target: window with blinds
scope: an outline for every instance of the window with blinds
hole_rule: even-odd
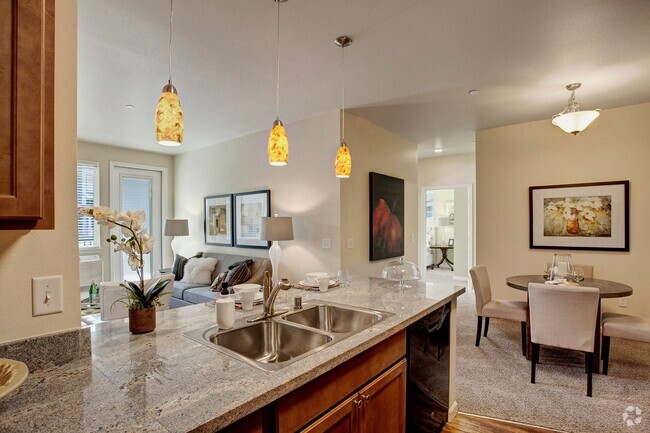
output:
[[[99,202],[99,167],[97,163],[87,162],[78,162],[77,169],[77,207],[91,207],[98,206]],[[78,216],[78,226],[79,248],[86,249],[99,248],[99,226],[94,221],[92,217],[84,217]]]

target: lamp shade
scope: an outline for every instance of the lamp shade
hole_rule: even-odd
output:
[[[352,165],[351,156],[349,149],[346,143],[342,142],[339,148],[336,156],[335,167],[335,173],[336,177],[341,178],[349,178],[351,174],[351,169]]]
[[[261,222],[260,240],[275,241],[293,240],[293,236],[292,217],[279,217],[262,217]]]
[[[289,155],[288,142],[285,129],[281,121],[276,120],[273,125],[272,129],[269,136],[268,151],[269,165],[282,166],[287,164]]]
[[[189,236],[188,219],[166,219],[165,224],[164,236]]]
[[[180,146],[182,143],[184,131],[183,111],[175,88],[170,83],[164,87],[156,109],[155,119],[156,139],[158,144],[166,146]]]
[[[598,110],[592,110],[588,111],[578,111],[565,113],[555,116],[552,120],[552,124],[556,125],[566,132],[575,135],[587,128],[600,114]]]

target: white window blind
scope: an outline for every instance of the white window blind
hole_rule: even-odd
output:
[[[93,207],[98,205],[99,201],[99,167],[97,163],[87,162],[78,162],[77,169],[77,207]],[[78,217],[78,225],[79,249],[99,248],[99,226],[94,221],[92,217]]]

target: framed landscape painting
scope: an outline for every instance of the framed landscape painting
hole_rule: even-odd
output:
[[[541,186],[529,187],[530,235],[530,248],[621,251],[629,251],[629,181]]]
[[[404,180],[376,173],[370,171],[370,262],[404,255]]]
[[[261,228],[261,217],[270,217],[270,190],[258,191],[234,194],[235,242],[235,246],[249,248],[261,248],[268,249],[270,246],[270,242],[265,240],[260,240]]]
[[[233,242],[232,217],[232,194],[226,194],[224,195],[218,195],[208,196],[204,198],[204,222],[205,244],[212,245],[217,245],[232,246]]]

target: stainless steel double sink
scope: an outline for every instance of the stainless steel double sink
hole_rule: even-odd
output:
[[[222,330],[215,326],[188,332],[183,335],[202,344],[261,369],[268,371],[275,371],[353,335],[393,315],[393,313],[338,304],[326,301],[310,301],[304,303],[302,309],[290,311],[274,318],[252,323],[246,322],[246,318],[238,320],[232,329]]]

